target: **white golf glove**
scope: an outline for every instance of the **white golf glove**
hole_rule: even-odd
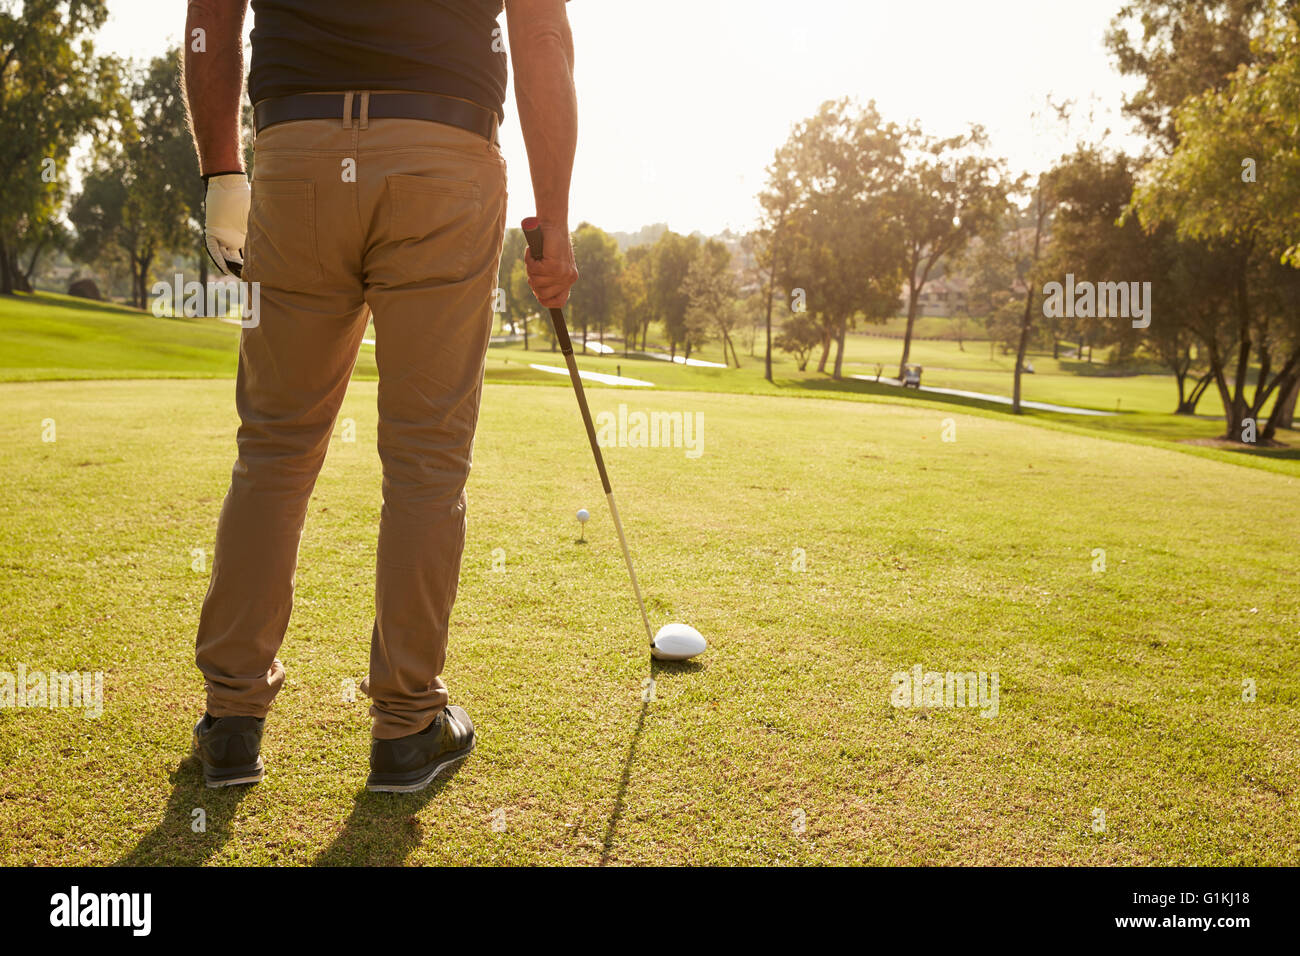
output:
[[[205,204],[205,239],[207,251],[219,271],[225,275],[241,276],[244,259],[244,246],[251,200],[250,186],[244,173],[212,175],[208,180]]]

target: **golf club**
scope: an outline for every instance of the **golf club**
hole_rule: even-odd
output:
[[[705,650],[706,642],[696,629],[677,623],[667,625],[656,634],[651,629],[622,525],[588,405],[562,309],[548,308],[557,341],[564,356],[613,520],[653,656],[665,660],[684,660],[697,655]],[[533,216],[523,220],[521,226],[532,257],[540,262],[543,257],[543,239],[540,221]]]

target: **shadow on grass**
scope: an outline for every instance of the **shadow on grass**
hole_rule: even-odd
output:
[[[20,293],[11,297],[9,301],[20,301],[59,308],[82,311],[90,311],[120,317],[138,317],[143,315],[153,317],[150,311],[106,300],[91,300],[38,290],[34,293]]]
[[[622,817],[631,770],[637,747],[643,731],[646,714],[650,703],[646,700],[642,705],[629,747],[615,801],[614,808],[609,819],[603,841],[599,866],[605,866],[609,862],[618,825]]]
[[[362,789],[354,797],[354,806],[339,835],[312,862],[312,866],[398,866],[403,864],[411,852],[424,841],[423,827],[418,816],[419,811],[442,791],[460,770],[463,760],[440,774],[424,790],[409,794],[375,793]]]
[[[211,789],[204,785],[199,761],[193,754],[179,763],[169,776],[173,789],[161,821],[131,850],[114,863],[119,866],[199,866],[209,861],[230,839],[232,823],[240,803],[250,791],[250,785]],[[195,810],[202,810],[203,832],[195,832]]]
[[[839,380],[827,377],[803,379],[781,379],[777,381],[778,386],[821,392],[834,392],[857,395],[883,397],[898,400],[916,399],[935,404],[965,407],[1000,413],[1009,417],[1013,417],[1010,407],[1004,404],[937,392],[923,392],[877,382],[846,378]]]
[[[1256,448],[1237,447],[1224,449],[1233,454],[1259,458],[1292,461],[1300,461],[1300,447],[1289,447],[1268,448],[1264,447]]]
[[[604,866],[609,863],[619,823],[623,815],[632,766],[635,759],[636,751],[642,735],[650,701],[645,701],[642,705],[630,742],[612,812],[608,822],[602,844],[602,851],[599,865]],[[657,661],[651,658],[651,677],[657,682],[661,673],[691,673],[702,669],[703,665],[697,660],[666,662]]]

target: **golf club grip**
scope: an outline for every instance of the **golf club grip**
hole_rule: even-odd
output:
[[[534,259],[541,261],[543,257],[543,236],[539,221],[533,217],[523,220],[522,227],[529,249]],[[572,347],[567,327],[561,310],[551,308],[550,315],[560,349],[567,354],[571,351]]]
[[[580,408],[584,424],[598,469],[605,494],[611,494],[611,486],[587,402],[562,309],[549,307],[550,316],[559,346],[564,355]],[[534,259],[541,261],[543,257],[543,238],[539,220],[529,217],[520,224],[530,251]]]

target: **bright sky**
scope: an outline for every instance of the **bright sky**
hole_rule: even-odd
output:
[[[793,0],[572,0],[569,12],[575,38],[580,137],[571,202],[571,224],[586,220],[609,230],[629,230],[664,220],[677,232],[745,230],[754,222],[765,167],[795,122],[813,113],[824,100],[846,96],[876,101],[887,120],[917,119],[934,135],[953,135],[973,122],[986,126],[995,153],[1008,158],[1014,171],[1039,172],[1071,145],[1057,124],[1031,119],[1048,97],[1077,99],[1081,118],[1092,110],[1096,124],[1076,120],[1072,136],[1112,129],[1111,145],[1137,147],[1120,112],[1122,94],[1135,86],[1113,71],[1102,37],[1121,0]],[[144,60],[180,40],[185,6],[175,0],[109,0],[111,18],[99,37],[102,48]],[[509,219],[513,223],[533,212],[525,151],[510,100],[501,139],[511,172]]]

